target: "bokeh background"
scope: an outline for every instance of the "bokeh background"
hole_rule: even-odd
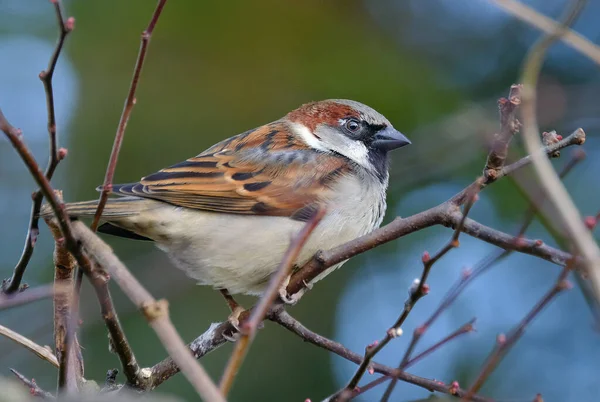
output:
[[[412,214],[443,201],[478,176],[484,164],[487,139],[498,127],[495,101],[517,80],[523,55],[540,33],[483,0],[454,1],[442,0],[233,1],[221,2],[182,0],[168,2],[154,34],[116,174],[116,182],[127,182],[196,154],[221,139],[278,118],[304,102],[327,98],[352,98],[378,109],[414,142],[394,154],[386,222],[396,216]],[[154,0],[64,1],[68,16],[76,17],[76,29],[69,38],[54,78],[60,144],[70,151],[58,170],[53,184],[64,190],[66,201],[96,198],[95,187],[101,183],[139,45],[139,37],[155,6]],[[421,273],[420,254],[425,250],[436,251],[451,234],[446,228],[430,228],[357,257],[313,289],[291,313],[310,328],[360,353],[369,342],[381,338],[401,309],[411,282]],[[482,394],[511,401],[529,401],[539,391],[547,401],[596,401],[600,390],[600,337],[593,330],[590,314],[578,289],[571,290],[542,313],[483,388]],[[478,317],[477,332],[464,336],[411,368],[412,373],[467,386],[476,376],[498,333],[507,331],[518,322],[552,284],[559,272],[556,266],[528,256],[512,256],[469,287],[423,339],[423,348],[450,333],[472,317]],[[0,105],[12,123],[23,129],[26,140],[40,162],[46,162],[47,140],[44,92],[37,75],[47,64],[57,33],[52,5],[46,0],[0,0]],[[539,116],[541,126],[567,134],[580,125],[588,133],[587,158],[565,182],[584,215],[594,215],[600,207],[599,75],[597,66],[560,43],[551,49],[541,78]],[[356,366],[304,342],[272,323],[266,323],[252,348],[232,391],[231,401],[321,399],[346,383]],[[169,299],[174,324],[188,342],[229,313],[218,292],[194,285],[148,243],[105,238],[154,296]],[[7,278],[20,254],[28,218],[33,181],[7,141],[1,140],[0,151],[0,275]],[[431,293],[419,303],[404,326],[406,335],[424,321],[463,270],[494,248],[464,236],[460,247],[436,265],[430,279]],[[102,382],[107,370],[118,366],[118,359],[107,351],[107,337],[93,292],[84,287],[82,341],[87,377]],[[485,191],[471,214],[487,225],[514,233],[526,204],[516,185],[505,179]],[[164,349],[136,310],[114,286],[113,292],[124,328],[142,365],[149,366],[165,357]],[[0,322],[42,344],[52,344],[51,302],[45,301],[0,313]],[[8,376],[10,366],[35,379],[43,387],[54,389],[56,370],[7,340],[0,338],[0,375]],[[44,227],[25,280],[31,285],[46,283],[52,279],[52,238]],[[597,43],[600,37],[600,1],[590,1],[574,28]],[[228,344],[201,360],[214,379],[219,377],[232,349]],[[189,401],[197,398],[182,376],[176,376],[158,389]],[[410,339],[406,336],[395,340],[376,359],[396,366]],[[527,0],[528,4],[556,19],[566,3],[561,0]],[[429,397],[427,391],[401,382],[392,399],[405,401]],[[529,235],[551,241],[540,224],[535,224]],[[361,395],[360,401],[378,400],[383,388]],[[523,153],[517,137],[511,156]],[[556,166],[564,165],[572,150],[566,150]],[[241,298],[247,306],[255,300]]]

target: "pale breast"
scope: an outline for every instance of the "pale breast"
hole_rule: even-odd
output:
[[[277,268],[292,239],[306,223],[283,217],[239,215],[207,212],[178,207],[160,203],[161,206],[128,218],[126,222],[120,222],[120,226],[126,227],[154,240],[160,248],[167,252],[176,265],[197,281],[218,288],[226,288],[232,293],[261,294],[270,276]],[[318,251],[335,247],[371,231],[381,223],[385,209],[385,188],[378,181],[366,185],[355,176],[346,176],[339,181],[328,204],[325,217],[311,235],[295,264],[300,267]],[[316,278],[321,279],[340,264]]]

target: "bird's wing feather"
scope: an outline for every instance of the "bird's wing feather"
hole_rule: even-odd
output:
[[[113,193],[120,195],[130,195],[153,199],[188,208],[226,213],[281,216],[290,216],[302,220],[310,217],[310,210],[319,199],[328,195],[334,183],[352,168],[342,156],[315,151],[290,134],[284,122],[278,121],[230,138],[215,145],[199,155],[143,178],[140,182],[113,186]]]

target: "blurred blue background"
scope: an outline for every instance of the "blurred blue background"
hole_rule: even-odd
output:
[[[386,222],[398,215],[408,216],[447,199],[479,174],[485,162],[486,143],[498,125],[495,101],[518,79],[521,59],[539,33],[483,0],[275,1],[198,2],[181,0],[168,2],[154,34],[118,166],[115,182],[127,182],[198,153],[219,140],[276,119],[304,102],[328,98],[351,98],[365,103],[385,114],[414,144],[394,154]],[[64,1],[67,16],[75,16],[76,27],[58,64],[54,81],[60,144],[70,151],[56,173],[54,184],[64,190],[66,201],[94,198],[103,175],[139,45],[139,36],[154,9],[155,1],[72,1]],[[439,249],[451,233],[445,228],[430,228],[357,257],[313,289],[291,313],[310,328],[360,353],[373,340],[380,339],[401,311],[410,283],[421,273],[420,253]],[[558,298],[528,330],[483,388],[483,395],[514,401],[530,400],[541,391],[546,401],[595,400],[600,392],[600,342],[581,294],[576,288]],[[471,318],[477,317],[477,332],[465,335],[414,366],[410,372],[448,382],[458,380],[463,387],[473,382],[498,333],[509,331],[533,306],[557,278],[559,268],[529,256],[512,256],[470,286],[424,337],[421,349],[439,340]],[[51,3],[43,0],[0,0],[0,106],[13,124],[22,128],[27,142],[41,163],[48,158],[44,90],[36,75],[46,66],[56,38],[56,23]],[[541,79],[539,97],[540,126],[567,134],[581,125],[589,135],[585,147],[588,157],[565,182],[584,215],[594,215],[600,207],[599,175],[600,77],[597,66],[563,44],[551,48]],[[235,384],[230,400],[319,400],[347,383],[356,366],[311,345],[269,322],[257,338]],[[118,254],[155,297],[169,299],[174,323],[188,342],[229,313],[218,292],[196,286],[149,244],[106,237]],[[7,141],[0,141],[0,271],[7,278],[20,255],[28,218],[33,181]],[[419,303],[404,326],[405,336],[395,340],[377,357],[380,362],[397,366],[414,328],[424,321],[464,268],[472,265],[494,248],[464,236],[459,247],[435,266],[430,279],[431,293]],[[83,295],[83,331],[81,335],[87,377],[102,381],[107,369],[119,366],[117,358],[108,352],[106,334],[92,290],[86,286]],[[486,224],[510,232],[516,231],[526,203],[511,180],[504,180],[485,190],[472,215]],[[164,350],[139,313],[113,285],[119,316],[141,364],[148,367],[166,356]],[[52,305],[49,300],[1,313],[0,322],[42,344],[52,345]],[[10,375],[8,367],[16,368],[50,390],[55,386],[56,370],[5,339],[0,339],[0,375]],[[32,286],[52,280],[52,238],[44,227],[25,280]],[[589,3],[574,29],[598,43],[600,1]],[[218,379],[232,349],[228,344],[201,360],[212,376]],[[194,401],[194,391],[180,375],[161,386],[159,390]],[[428,391],[400,382],[392,400],[405,401],[428,397]],[[528,4],[556,19],[566,2],[555,0],[528,0]],[[529,236],[551,241],[540,225],[534,224]],[[384,388],[374,389],[357,399],[363,401],[377,400]],[[564,165],[572,150],[565,150],[556,165]],[[511,156],[523,153],[517,137]],[[240,299],[249,307],[254,299]]]

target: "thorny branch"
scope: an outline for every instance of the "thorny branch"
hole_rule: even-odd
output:
[[[46,96],[46,101],[48,117],[49,148],[50,152],[48,164],[45,173],[46,178],[50,181],[58,164],[66,155],[66,149],[58,149],[58,144],[52,80],[55,69],[67,35],[74,29],[74,20],[72,16],[65,21],[63,17],[62,7],[59,0],[53,2],[58,22],[59,30],[59,36],[54,50],[48,64],[47,68],[38,75],[43,84]],[[33,202],[25,244],[20,258],[13,271],[12,277],[8,280],[3,280],[2,287],[3,292],[10,294],[19,290],[24,273],[33,253],[39,232],[39,214],[43,198],[42,192],[38,190],[32,194]]]
[[[75,258],[79,266],[87,270],[91,271],[91,264],[87,257],[82,253],[79,245],[75,240],[72,234],[67,215],[62,204],[53,190],[50,183],[40,169],[35,159],[26,145],[23,140],[21,130],[17,129],[10,124],[0,109],[0,128],[5,134],[15,149],[19,154],[36,182],[56,217],[58,226],[65,244],[69,251]],[[74,365],[66,364],[66,368],[67,374],[70,370],[71,375],[67,375],[65,386],[67,392],[75,392],[77,389],[77,383],[75,374],[73,373]],[[65,349],[66,356],[70,356],[70,352],[68,351],[71,347],[70,342],[67,342]]]

